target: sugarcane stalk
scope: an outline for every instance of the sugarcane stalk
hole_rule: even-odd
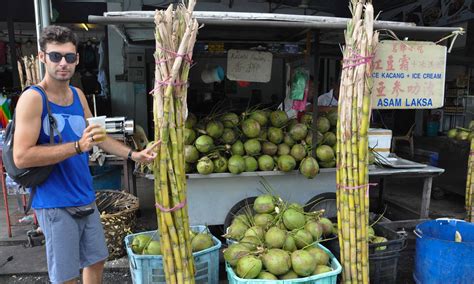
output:
[[[468,161],[468,172],[466,186],[466,199],[465,203],[466,213],[466,221],[469,222],[474,222],[474,217],[473,190],[473,186],[474,176],[473,178],[474,170],[473,171],[474,163],[474,139],[471,139],[469,156]]]

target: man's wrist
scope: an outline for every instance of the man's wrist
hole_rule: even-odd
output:
[[[133,161],[132,157],[133,153],[134,152],[136,152],[132,149],[130,149],[128,153],[127,158],[128,160]]]

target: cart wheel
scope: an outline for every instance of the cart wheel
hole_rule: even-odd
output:
[[[440,200],[444,199],[445,195],[445,191],[441,188],[436,186],[432,190],[432,198],[435,200]]]
[[[233,206],[230,210],[225,219],[224,228],[224,232],[226,232],[228,227],[232,224],[234,217],[240,214],[245,214],[249,213],[254,214],[253,207],[254,200],[258,197],[254,196],[256,197],[252,197],[246,198],[240,201]]]
[[[323,209],[325,210],[324,215],[325,217],[330,219],[333,218],[337,217],[337,208],[336,193],[330,192],[326,192],[313,197],[305,204],[304,208],[305,212],[317,211]]]

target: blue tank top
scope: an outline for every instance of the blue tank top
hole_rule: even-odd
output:
[[[45,182],[38,186],[35,194],[33,198],[32,207],[36,209],[45,208],[56,208],[63,207],[80,206],[92,203],[95,199],[95,195],[92,184],[92,177],[89,170],[88,163],[88,154],[84,153],[79,155],[75,155],[55,165],[51,173]],[[83,108],[76,90],[71,86],[73,94],[73,103],[68,106],[62,106],[49,102],[51,111],[57,122],[58,129],[61,133],[63,143],[73,142],[80,139],[86,126]],[[33,86],[33,88],[42,95],[43,107],[41,118],[41,129],[38,140],[38,144],[50,144],[49,132],[50,132],[46,103],[47,97],[39,88]],[[54,137],[55,143],[59,143],[59,137],[56,132]]]

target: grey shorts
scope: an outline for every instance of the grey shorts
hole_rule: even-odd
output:
[[[97,208],[95,208],[94,213],[88,216],[81,218],[73,218],[65,209],[59,208],[54,208],[50,209],[36,209],[37,218],[45,236],[49,278],[52,283],[60,283],[80,277],[80,269],[104,260],[108,257],[108,253],[104,233]]]

